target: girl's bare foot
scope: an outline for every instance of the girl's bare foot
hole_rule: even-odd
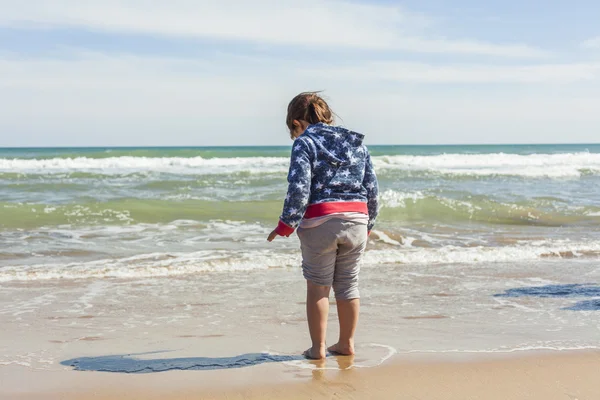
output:
[[[306,350],[303,354],[307,359],[317,360],[326,358],[326,353],[325,346],[319,346],[317,347],[312,347]]]
[[[348,343],[342,344],[339,342],[328,348],[328,351],[333,354],[342,355],[353,355],[355,354],[354,349],[354,347],[352,343]]]

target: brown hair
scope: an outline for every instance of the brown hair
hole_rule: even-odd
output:
[[[315,124],[321,122],[327,124],[332,124],[334,120],[334,114],[324,99],[317,94],[320,92],[303,92],[294,97],[288,105],[286,121],[287,126],[291,133],[294,129],[293,122],[295,120],[302,120],[307,122],[310,124]]]

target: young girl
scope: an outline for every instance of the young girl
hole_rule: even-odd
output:
[[[359,314],[359,296],[358,285],[359,263],[366,247],[367,237],[373,227],[378,211],[378,183],[367,148],[362,144],[364,136],[341,127],[333,126],[333,113],[325,101],[315,93],[300,93],[289,103],[286,122],[294,141],[288,178],[289,186],[282,214],[278,226],[268,237],[269,243],[278,235],[288,237],[296,229],[301,243],[303,275],[307,281],[307,294],[306,309],[312,347],[304,353],[307,358],[316,359],[326,358],[326,334],[330,287],[334,289],[339,317],[340,333],[338,342],[327,349],[333,354],[354,355],[354,336]]]

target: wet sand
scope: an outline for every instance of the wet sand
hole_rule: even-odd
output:
[[[217,399],[445,399],[534,399],[600,400],[600,385],[595,384],[600,366],[598,346],[598,319],[595,311],[572,311],[577,300],[595,299],[598,285],[572,285],[561,274],[594,278],[600,275],[596,263],[572,263],[564,265],[495,264],[485,268],[479,265],[432,265],[425,271],[418,265],[403,265],[401,275],[394,266],[363,269],[364,296],[357,342],[358,355],[351,370],[349,358],[329,358],[324,371],[305,360],[253,362],[253,366],[233,369],[230,360],[218,370],[185,370],[191,366],[212,364],[228,357],[248,358],[265,353],[297,357],[308,345],[304,305],[305,289],[299,270],[281,269],[232,274],[201,274],[175,278],[83,280],[63,280],[3,283],[0,292],[0,400],[9,399]],[[147,368],[168,371],[139,374],[104,372],[99,363],[115,361],[127,372]],[[74,371],[68,361],[88,358],[97,363],[88,371]],[[332,343],[337,337],[336,313],[333,300],[327,342]],[[540,289],[554,296],[510,296],[515,290],[539,292],[542,278],[549,283]]]
[[[0,369],[0,398],[29,400],[38,399],[170,399],[174,400],[193,399],[235,400],[240,399],[418,399],[436,400],[495,399],[594,400],[600,398],[600,385],[597,374],[600,369],[600,351],[582,351],[576,352],[529,353],[480,356],[476,359],[461,359],[436,356],[432,358],[397,356],[381,366],[372,368],[352,368],[345,370],[296,369],[279,363],[232,370],[204,371],[174,371],[139,375],[68,371],[45,371],[24,373],[16,367]],[[347,368],[352,361],[345,356],[338,358],[341,368]]]

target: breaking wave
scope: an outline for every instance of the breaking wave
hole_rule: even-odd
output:
[[[430,174],[454,176],[517,176],[529,178],[575,178],[588,175],[600,175],[600,154],[596,153],[580,152],[576,153],[544,154],[531,154],[527,155],[499,153],[487,154],[449,154],[418,156],[406,155],[378,156],[374,157],[375,169],[384,174],[400,171],[411,174]],[[150,171],[177,174],[197,174],[202,175],[238,173],[243,172],[254,174],[286,173],[290,160],[285,157],[243,157],[221,158],[186,157],[144,157],[123,156],[119,157],[93,158],[84,157],[39,159],[0,158],[0,173],[43,174],[76,173],[95,173],[103,175],[114,175],[131,174]]]

